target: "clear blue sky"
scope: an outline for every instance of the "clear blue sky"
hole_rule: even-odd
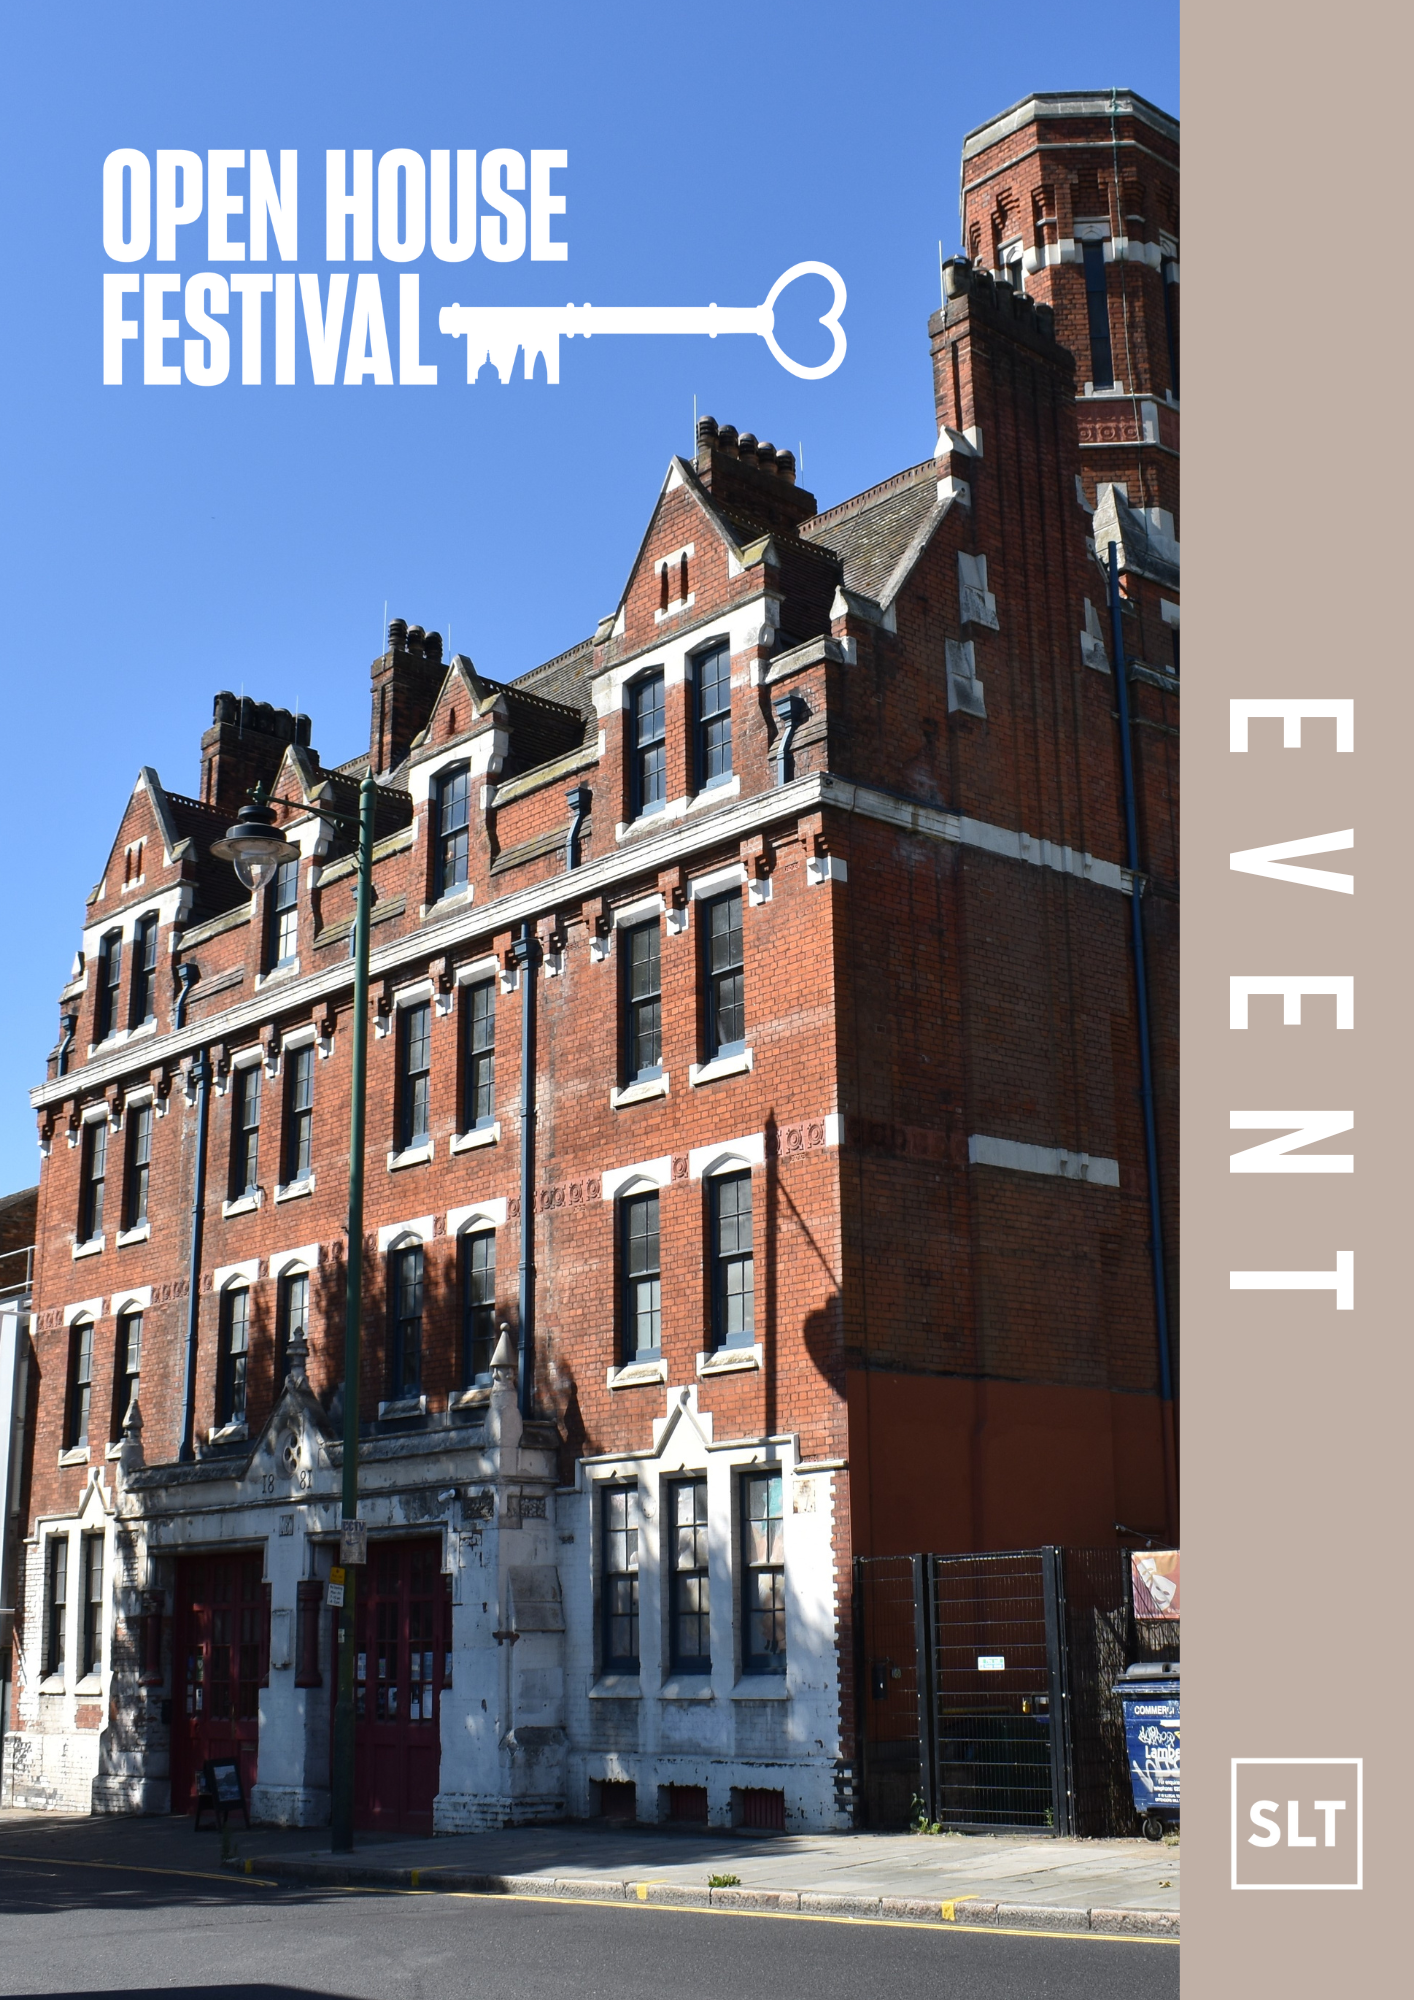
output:
[[[581,638],[614,605],[671,451],[690,452],[692,406],[804,453],[806,483],[827,506],[930,452],[934,440],[925,317],[937,302],[937,241],[956,249],[960,137],[1030,91],[1125,85],[1178,112],[1177,5],[1156,0],[1099,24],[1068,6],[775,0],[703,9],[543,0],[536,6],[340,4],[98,7],[74,9],[9,9],[0,42],[11,87],[1,148],[0,217],[8,308],[0,317],[6,477],[2,504],[7,775],[2,792],[6,1022],[0,1042],[0,1192],[38,1177],[29,1086],[41,1077],[85,907],[140,765],[153,764],[171,790],[193,792],[213,693],[227,687],[311,713],[315,746],[332,763],[367,745],[367,665],[379,647],[383,610],[441,630],[493,677],[514,676]],[[396,367],[398,270],[422,273],[423,357],[441,363],[437,387],[314,387],[304,360],[296,387],[273,386],[268,318],[265,386],[142,387],[140,343],[126,345],[124,387],[100,385],[102,272],[209,269],[204,225],[179,232],[176,264],[109,264],[101,236],[101,163],[115,147],[300,151],[299,264],[257,266],[324,273],[324,149],[564,148],[568,262],[372,264],[381,279]],[[834,264],[849,284],[847,361],[823,383],[792,379],[755,339],[612,339],[561,346],[561,384],[464,380],[462,349],[434,333],[440,303],[756,304],[786,267],[805,258]]]

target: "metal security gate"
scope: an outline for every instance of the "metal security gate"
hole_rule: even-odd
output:
[[[877,1828],[933,1823],[956,1831],[1030,1831],[1091,1835],[1124,1834],[1134,1831],[1121,1714],[1110,1690],[1127,1665],[1156,1642],[1135,1626],[1129,1589],[1130,1559],[1126,1550],[1046,1548],[1008,1553],[859,1559],[856,1564],[855,1628],[859,1659],[859,1737],[866,1821]],[[1177,1628],[1171,1625],[1163,1639],[1176,1648]]]

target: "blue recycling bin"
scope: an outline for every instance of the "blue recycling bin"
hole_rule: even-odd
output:
[[[1178,1662],[1140,1662],[1130,1666],[1113,1689],[1123,1708],[1126,1749],[1134,1805],[1146,1837],[1156,1841],[1162,1839],[1166,1823],[1177,1821],[1180,1815],[1180,1674]]]

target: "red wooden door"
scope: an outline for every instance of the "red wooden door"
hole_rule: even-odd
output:
[[[441,1574],[439,1540],[371,1545],[363,1573],[356,1617],[355,1770],[355,1823],[362,1828],[429,1834],[433,1831],[433,1803],[440,1781],[440,1700],[451,1679],[451,1625],[450,1580]]]
[[[196,1782],[204,1760],[238,1760],[247,1801],[257,1776],[260,1689],[266,1680],[268,1652],[266,1588],[261,1580],[262,1558],[257,1554],[184,1559],[177,1564],[174,1641],[174,1715],[172,1733],[172,1811],[194,1812]]]

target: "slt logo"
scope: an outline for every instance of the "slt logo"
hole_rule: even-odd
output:
[[[1232,1763],[1232,1888],[1288,1890],[1360,1889],[1363,1885],[1363,1759],[1324,1758],[1265,1759],[1233,1758]]]

